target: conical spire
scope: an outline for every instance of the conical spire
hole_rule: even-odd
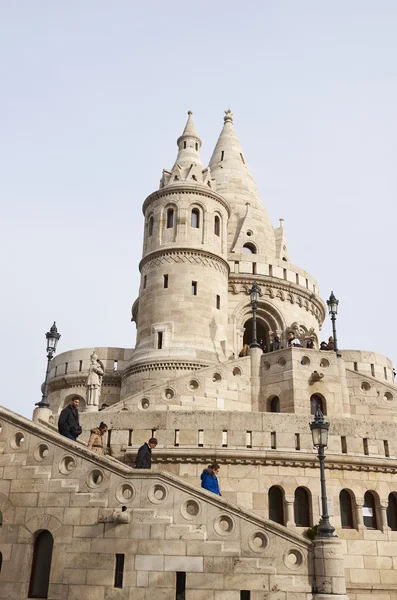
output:
[[[249,178],[256,196],[260,198],[251,174],[245,162],[241,146],[234,129],[233,120],[233,112],[229,109],[225,111],[224,125],[209,163],[210,170],[217,169],[233,168],[233,170],[239,171],[244,178]]]
[[[176,161],[179,166],[184,167],[194,165],[198,165],[202,166],[199,150],[202,143],[196,131],[192,117],[192,111],[188,110],[188,118],[182,135],[178,138],[177,143],[179,150]]]
[[[185,136],[198,138],[196,139],[200,141],[200,145],[201,145],[201,141],[196,131],[193,121],[192,117],[193,113],[189,109],[188,113],[188,117],[183,133],[181,137]]]
[[[230,204],[232,213],[229,223],[228,239],[230,252],[241,253],[246,237],[246,231],[241,229],[244,218],[247,214],[247,203],[250,207],[249,228],[252,232],[251,241],[255,243],[258,252],[272,258],[275,254],[275,240],[274,231],[268,215],[261,201],[257,187],[247,166],[241,146],[234,129],[232,110],[225,110],[224,125],[209,163],[212,177],[215,179],[217,192],[223,195]],[[247,221],[245,228],[249,225]]]
[[[175,184],[180,185],[184,183],[204,185],[211,187],[210,169],[203,170],[200,155],[201,140],[198,135],[195,128],[192,117],[193,112],[189,110],[186,124],[182,134],[177,141],[179,151],[174,165],[170,171],[164,170],[162,178],[160,182],[160,188]]]

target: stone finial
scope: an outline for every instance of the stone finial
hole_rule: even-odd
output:
[[[233,114],[230,108],[224,111],[225,113],[224,121],[225,123],[229,122],[233,123]]]

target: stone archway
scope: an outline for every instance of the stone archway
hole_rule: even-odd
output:
[[[270,335],[269,328],[266,322],[262,321],[261,319],[257,319],[257,340],[261,345],[261,339],[268,352],[270,341]],[[252,318],[243,323],[245,329],[243,339],[243,344],[251,344],[253,339],[252,322]]]
[[[281,337],[286,328],[286,324],[282,314],[276,306],[266,298],[261,297],[258,303],[257,312],[257,339],[263,338],[268,349],[274,335],[278,335]],[[235,340],[237,355],[244,343],[250,344],[252,340],[252,308],[250,302],[249,297],[245,297],[243,301],[235,308],[233,315],[233,320],[235,327]]]

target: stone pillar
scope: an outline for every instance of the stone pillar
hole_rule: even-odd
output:
[[[341,411],[343,415],[350,415],[351,413],[350,401],[350,397],[346,374],[346,366],[343,357],[339,357],[341,358],[337,358],[337,364],[339,372],[340,377],[341,395],[342,403],[344,403],[337,408]]]
[[[52,416],[52,412],[50,408],[42,408],[38,407],[34,409],[34,410],[32,418],[33,422],[37,422],[40,420],[49,423],[50,421],[50,416]]]
[[[294,528],[296,527],[294,517],[294,498],[292,497],[287,497],[285,498],[286,520],[286,526],[289,528]]]
[[[387,512],[388,505],[388,501],[380,501],[381,517],[381,528],[383,532],[391,531],[391,529],[388,525]]]
[[[252,411],[259,411],[260,384],[261,356],[262,358],[263,352],[261,348],[250,348],[249,354],[251,361],[251,403]]]
[[[363,504],[356,503],[356,514],[357,530],[362,531],[366,529],[363,520]]]
[[[317,538],[313,541],[314,549],[314,565],[313,600],[348,600],[346,593],[346,586],[344,566],[344,560],[340,541],[336,536],[331,538]]]

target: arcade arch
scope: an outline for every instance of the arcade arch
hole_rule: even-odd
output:
[[[270,345],[271,339],[273,335],[281,335],[286,328],[286,324],[280,311],[270,302],[266,299],[261,298],[258,303],[257,310],[257,340],[262,339],[268,351]],[[249,295],[235,308],[233,318],[236,329],[242,332],[240,339],[236,339],[238,352],[244,344],[250,344],[252,341],[252,308],[250,302]]]

